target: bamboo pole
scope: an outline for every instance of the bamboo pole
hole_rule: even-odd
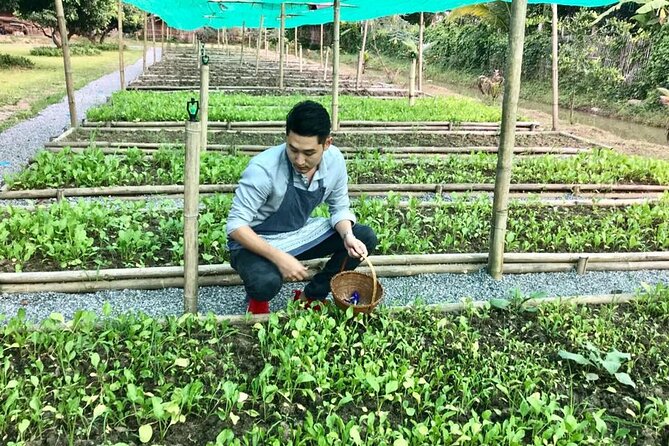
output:
[[[145,11],[143,14],[144,27],[143,32],[144,30],[143,41],[143,72],[145,72],[147,68],[147,45],[148,23],[148,15]]]
[[[324,67],[324,53],[323,49],[324,41],[324,26],[322,23],[320,26],[320,42],[319,46],[320,58],[320,63],[321,67]]]
[[[221,28],[217,29],[217,47],[220,48],[221,46],[221,34],[220,29]]]
[[[258,76],[259,69],[260,63],[260,57],[261,43],[263,32],[264,16],[261,16],[260,19],[259,31],[257,40],[256,57],[256,62],[255,75]]]
[[[119,0],[118,5],[118,18],[117,18],[119,53],[119,68],[120,82],[121,90],[124,91],[126,89],[125,78],[124,53],[123,28],[122,24],[123,20],[123,2]]]
[[[424,14],[422,11],[420,14],[419,29],[418,51],[417,82],[417,88],[419,92],[423,91],[424,62],[424,31],[425,29]]]
[[[488,269],[492,277],[497,280],[502,277],[504,247],[508,214],[508,198],[511,175],[513,149],[515,142],[515,134],[524,42],[527,0],[512,0],[512,16],[509,37],[509,55],[507,65],[507,78],[505,84],[500,142],[498,157],[492,217]]]
[[[299,44],[298,43],[298,35],[299,27],[295,27],[294,32],[294,46],[295,58],[297,59],[299,56],[298,52],[298,48]]]
[[[190,120],[186,122],[186,156],[184,176],[184,302],[184,312],[197,313],[198,277],[198,263],[199,259],[198,248],[199,179],[200,161],[200,124],[196,121]]]
[[[70,122],[72,129],[76,128],[78,123],[72,75],[72,69],[68,38],[66,23],[65,21],[62,0],[55,0],[55,6],[59,31],[61,38],[63,55],[64,71],[66,88],[70,118]]]
[[[268,59],[269,59],[269,45],[268,34],[268,30],[267,27],[264,31],[263,36],[264,34],[264,42],[265,58]]]
[[[170,32],[170,28],[167,24],[166,26],[166,34],[167,48],[170,49],[171,47]]]
[[[151,14],[151,21],[152,43],[153,63],[157,63],[157,53],[156,42],[155,21],[155,15]]]
[[[552,130],[557,131],[559,127],[559,94],[558,71],[558,8],[556,3],[551,4],[552,14]]]
[[[415,57],[412,60],[410,71],[409,88],[409,106],[415,106],[416,100],[416,75],[417,61]]]
[[[163,19],[161,18],[160,32],[161,54],[161,60],[164,56],[165,50],[165,37],[164,33],[165,23]]]
[[[242,22],[241,39],[241,46],[240,55],[239,66],[241,67],[243,63],[244,49],[244,42],[246,29],[245,24],[245,22]]]
[[[330,53],[330,49],[331,48],[327,47],[325,57],[325,61],[323,73],[323,80],[326,80],[327,78],[329,54]]]
[[[303,49],[301,45],[299,47],[299,72],[302,73],[303,71]]]
[[[339,104],[340,62],[340,18],[341,0],[334,0],[334,20],[333,43],[333,68],[332,91],[332,109],[331,113],[332,125],[332,131],[337,131],[339,128]]]
[[[285,43],[284,39],[285,31],[285,19],[286,21],[285,3],[281,2],[280,23],[280,28],[278,46],[279,44],[279,89],[284,90],[285,51]]]
[[[206,151],[208,142],[208,113],[209,91],[209,82],[210,72],[207,57],[202,56],[200,71],[201,78],[200,83],[200,142],[199,146],[201,151]]]
[[[364,58],[366,46],[367,37],[368,33],[369,21],[364,21],[362,40],[361,48],[359,53],[358,60],[358,64],[357,69],[355,86],[356,90],[360,88],[362,78],[362,74],[364,63]]]

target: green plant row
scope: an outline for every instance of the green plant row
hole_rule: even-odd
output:
[[[67,330],[62,327],[63,316],[55,313],[36,329],[27,321],[23,308],[0,331],[0,390],[3,412],[0,418],[0,439],[11,446],[48,442],[52,444],[125,444],[236,445],[328,445],[405,446],[473,444],[521,446],[530,444],[583,445],[662,444],[668,415],[669,342],[646,342],[667,340],[669,323],[669,289],[658,285],[629,305],[595,307],[547,304],[531,311],[523,306],[523,295],[478,310],[468,306],[461,314],[441,314],[417,305],[410,311],[393,314],[381,310],[370,316],[358,316],[329,307],[321,312],[288,309],[287,319],[271,315],[268,322],[236,329],[210,315],[201,319],[190,315],[160,321],[143,314],[130,313],[112,317],[112,307],[106,303],[102,317],[80,310]]]
[[[0,239],[8,241],[0,246],[0,258],[5,260],[3,269],[21,271],[177,265],[183,260],[183,221],[181,212],[170,207],[170,201],[150,206],[142,202],[94,202],[82,200],[76,203],[63,202],[31,211],[7,206],[0,220]],[[629,206],[624,208],[558,208],[547,206],[531,206],[521,203],[513,204],[510,210],[506,247],[509,252],[555,252],[656,251],[669,249],[669,200],[664,200],[659,203]],[[452,204],[429,208],[420,207],[419,200],[411,200],[408,207],[400,207],[400,197],[391,195],[387,200],[363,198],[356,201],[354,210],[360,221],[372,226],[379,238],[378,254],[406,254],[486,252],[492,211],[488,198],[484,197],[471,201],[464,197]],[[202,264],[220,263],[228,261],[225,226],[231,203],[231,195],[215,195],[204,199],[199,219],[199,250]],[[327,207],[317,209],[316,215],[327,216]]]
[[[184,151],[162,148],[154,154],[147,154],[137,149],[129,149],[125,155],[106,155],[99,149],[91,148],[78,155],[67,148],[60,152],[40,152],[29,167],[18,174],[5,178],[11,190],[46,188],[182,184],[185,159]],[[550,155],[516,158],[511,182],[520,183],[600,183],[669,184],[669,162],[665,161],[620,154],[610,150],[598,150],[571,157]],[[392,156],[375,153],[357,153],[347,161],[350,183],[385,183],[394,184],[429,183],[494,183],[497,159],[495,154],[477,153],[469,155],[453,155],[413,159],[407,164]],[[233,156],[220,152],[204,152],[201,157],[200,184],[236,184],[251,157],[245,156]]]
[[[405,100],[389,100],[350,96],[341,96],[340,101],[340,120],[407,121],[496,122],[501,119],[501,111],[497,108],[481,104],[474,100],[462,98],[419,98],[415,107],[409,107]],[[109,103],[89,110],[87,116],[90,121],[181,121],[187,119],[186,102],[195,94],[184,92],[171,93],[149,92],[127,92],[115,92]],[[285,121],[287,113],[297,103],[306,99],[314,100],[329,108],[332,100],[330,96],[308,97],[304,96],[262,97],[241,94],[213,93],[209,97],[209,121]]]

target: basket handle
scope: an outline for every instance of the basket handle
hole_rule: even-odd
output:
[[[376,302],[377,278],[376,272],[374,267],[368,256],[367,256],[363,258],[367,263],[372,273],[373,285],[371,304],[373,304]]]

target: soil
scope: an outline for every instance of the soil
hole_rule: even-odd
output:
[[[384,146],[401,147],[465,147],[498,146],[500,137],[494,133],[486,134],[448,134],[418,133],[411,130],[400,133],[386,134],[334,132],[334,144],[343,147],[380,147]],[[63,141],[91,142],[96,141],[135,143],[151,143],[182,144],[185,140],[185,130],[168,130],[150,131],[144,130],[130,131],[110,131],[102,129],[79,128]],[[208,143],[228,145],[264,145],[268,147],[286,142],[284,132],[267,133],[210,131]],[[555,134],[543,134],[539,132],[524,132],[516,134],[516,147],[564,147],[587,148],[592,146],[568,136]]]

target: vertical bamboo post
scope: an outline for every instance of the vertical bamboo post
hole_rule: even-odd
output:
[[[155,15],[151,15],[152,41],[153,62],[154,63],[156,63],[157,59],[157,55],[155,25]]]
[[[166,35],[167,47],[168,49],[171,48],[170,31],[170,27],[168,26],[166,26]]]
[[[496,280],[501,278],[503,269],[503,258],[508,212],[509,191],[512,163],[512,154],[515,142],[515,133],[522,64],[527,4],[527,0],[513,0],[511,22],[509,37],[509,51],[506,69],[507,78],[505,84],[500,141],[498,155],[496,179],[494,193],[488,268],[491,275]]]
[[[552,130],[557,132],[559,125],[558,119],[559,117],[559,98],[558,63],[558,8],[556,3],[551,4],[552,14],[552,103]]]
[[[285,13],[285,3],[281,2],[280,21],[279,46],[279,89],[282,90],[284,89],[284,75],[285,45],[284,41],[285,29],[286,11]]]
[[[55,6],[59,32],[61,36],[63,56],[64,69],[66,89],[68,99],[68,103],[71,127],[77,127],[78,122],[76,108],[74,90],[73,86],[72,71],[67,30],[64,14],[64,10],[62,0],[55,0]]]
[[[143,32],[144,30],[143,37],[143,72],[146,71],[147,67],[147,49],[148,19],[148,15],[145,11],[143,14],[144,27]]]
[[[239,65],[241,67],[243,63],[244,48],[245,30],[246,32],[245,22],[242,22],[241,39],[241,47]]]
[[[339,128],[339,90],[340,40],[340,18],[341,0],[334,0],[334,20],[333,43],[333,69],[332,92],[332,110],[331,114],[332,124],[332,131],[337,131]]]
[[[119,70],[121,90],[123,91],[126,89],[125,84],[125,76],[124,57],[123,24],[122,26],[123,18],[123,4],[122,0],[119,0],[118,5],[118,16],[117,25],[118,29],[119,63]]]
[[[579,257],[577,264],[577,274],[579,275],[583,275],[586,273],[587,269],[588,257]]]
[[[165,24],[163,20],[161,19],[160,31],[161,55],[161,60],[163,56],[165,51],[165,43],[164,28]]]
[[[201,66],[202,59],[201,58],[203,50],[203,43],[200,39],[198,35],[197,38],[196,53],[197,69],[200,70]]]
[[[324,52],[323,48],[324,40],[324,26],[322,23],[320,26],[320,43],[319,47],[320,51],[320,63],[323,68],[324,65]]]
[[[368,32],[368,28],[369,22],[366,20],[364,23],[361,48],[359,53],[357,70],[356,77],[356,89],[359,89],[361,85],[362,73],[364,63],[364,59],[366,43]]]
[[[416,82],[417,60],[415,56],[412,61],[410,72],[409,89],[409,105],[414,107],[416,100]]]
[[[259,71],[260,55],[262,36],[263,34],[264,16],[260,16],[260,22],[257,39],[256,58],[256,62],[255,75],[257,76]]]
[[[201,126],[200,151],[206,151],[208,143],[207,139],[208,135],[208,113],[209,91],[209,85],[210,77],[209,66],[208,64],[209,60],[208,55],[204,54],[201,56],[200,79],[200,120]]]
[[[297,60],[298,56],[298,35],[299,27],[295,27],[294,32],[295,32],[294,37],[294,45],[295,57]]]
[[[328,65],[330,50],[330,49],[328,46],[326,49],[325,58],[324,70],[323,76],[323,80],[327,80]]]
[[[264,40],[265,58],[268,59],[269,57],[269,47],[268,34],[268,30],[267,27],[264,31]]]
[[[418,53],[417,79],[417,90],[422,93],[423,89],[423,82],[424,60],[424,53],[423,49],[424,43],[424,33],[425,27],[424,18],[424,14],[423,12],[420,13],[419,30]]]
[[[303,49],[301,43],[299,46],[299,72],[302,73],[303,71]]]
[[[198,295],[198,262],[199,258],[198,241],[199,180],[200,160],[200,124],[197,120],[197,111],[194,115],[190,115],[189,121],[186,122],[186,140],[184,182],[184,312],[197,313]]]
[[[220,29],[221,28],[217,29],[217,48],[221,48],[221,34]]]

